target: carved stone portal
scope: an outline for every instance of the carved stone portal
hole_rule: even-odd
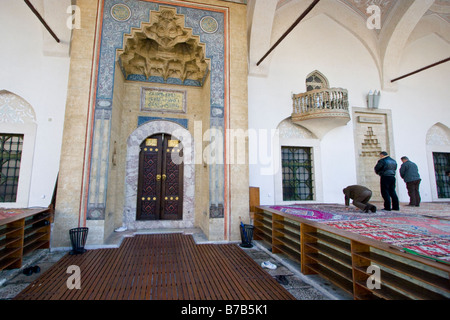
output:
[[[152,11],[150,15],[150,22],[146,23],[142,23],[140,28],[133,28],[130,34],[124,34],[124,48],[117,50],[117,57],[127,80],[129,75],[136,75],[145,76],[147,81],[151,76],[161,78],[165,81],[170,78],[180,79],[183,83],[187,80],[195,81],[202,85],[209,69],[208,64],[205,58],[205,44],[201,43],[198,36],[192,35],[192,30],[184,27],[184,16],[176,13],[176,8],[161,7],[159,12]]]

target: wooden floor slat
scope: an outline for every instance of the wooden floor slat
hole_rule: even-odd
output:
[[[107,249],[89,250],[83,254],[65,256],[15,297],[16,300],[184,300],[291,300],[295,298],[244,252],[237,244],[209,244],[197,245],[191,236],[179,233],[169,234],[138,235],[125,239],[118,249]],[[81,289],[68,289],[67,282],[71,274],[66,272],[71,265],[80,267],[81,275]]]

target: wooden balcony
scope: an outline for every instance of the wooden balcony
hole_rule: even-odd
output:
[[[350,120],[348,98],[348,94],[347,90],[340,88],[326,88],[322,89],[312,90],[307,92],[293,95],[293,108],[292,119],[293,123],[297,124],[306,128],[312,132],[320,139],[331,130],[338,127],[346,125]]]

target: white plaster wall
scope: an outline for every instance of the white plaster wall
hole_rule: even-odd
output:
[[[292,113],[291,93],[305,92],[305,78],[311,71],[318,70],[328,78],[331,87],[342,87],[349,91],[349,106],[366,108],[366,95],[371,90],[381,90],[380,78],[373,58],[359,40],[347,30],[323,14],[301,23],[271,54],[270,71],[267,77],[257,77],[249,76],[249,128],[271,130]],[[430,201],[430,181],[426,171],[427,165],[425,138],[426,133],[432,125],[440,121],[450,127],[449,120],[449,111],[450,91],[447,86],[450,81],[449,64],[445,65],[412,78],[399,82],[397,92],[383,92],[379,108],[392,110],[395,151],[396,160],[400,163],[401,155],[407,155],[423,169],[423,201]],[[317,159],[316,166],[322,166],[322,181],[315,182],[322,184],[324,202],[343,203],[342,190],[347,185],[356,183],[356,158],[354,146],[353,125],[351,121],[345,126],[334,129],[324,136],[320,143],[321,151],[321,159]],[[400,69],[403,74],[448,57],[449,47],[447,43],[435,35],[413,41],[405,50]],[[250,163],[250,186],[260,187],[261,204],[273,204],[275,187],[272,176],[261,175],[261,162],[254,164]],[[401,202],[408,201],[404,183],[400,179],[398,188]],[[258,139],[250,137],[250,153],[258,153]]]
[[[0,38],[2,43],[0,53],[0,90],[7,90],[18,95],[31,104],[36,114],[37,131],[32,173],[28,172],[23,174],[32,174],[28,206],[48,206],[51,200],[58,172],[67,89],[69,65],[69,56],[50,57],[44,55],[43,50],[44,37],[42,25],[25,3],[24,1],[10,0],[0,0]],[[32,2],[41,11],[43,2]],[[63,30],[66,38],[69,30]],[[69,46],[66,42],[59,46]]]
[[[393,93],[387,92],[383,93],[383,106],[392,109],[392,114],[394,130],[394,139],[396,150],[396,160],[400,163],[400,158],[405,155],[418,165],[422,180],[420,187],[422,201],[433,201],[431,184],[435,184],[434,172],[429,172],[428,166],[434,167],[428,156],[426,145],[426,136],[429,129],[437,123],[441,123],[450,128],[450,92],[449,88],[450,78],[450,62],[440,65],[404,79],[398,81],[398,91]],[[400,67],[400,75],[406,74],[449,57],[450,49],[450,44],[434,34],[430,34],[411,43],[405,49]],[[400,201],[409,201],[404,181],[399,177],[398,190]],[[450,149],[442,150],[450,153]]]

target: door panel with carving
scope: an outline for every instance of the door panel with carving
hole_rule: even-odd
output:
[[[142,143],[140,152],[137,205],[136,220],[182,220],[183,166],[181,161],[182,157],[182,152],[178,140],[172,140],[170,135],[158,134],[148,138]]]

